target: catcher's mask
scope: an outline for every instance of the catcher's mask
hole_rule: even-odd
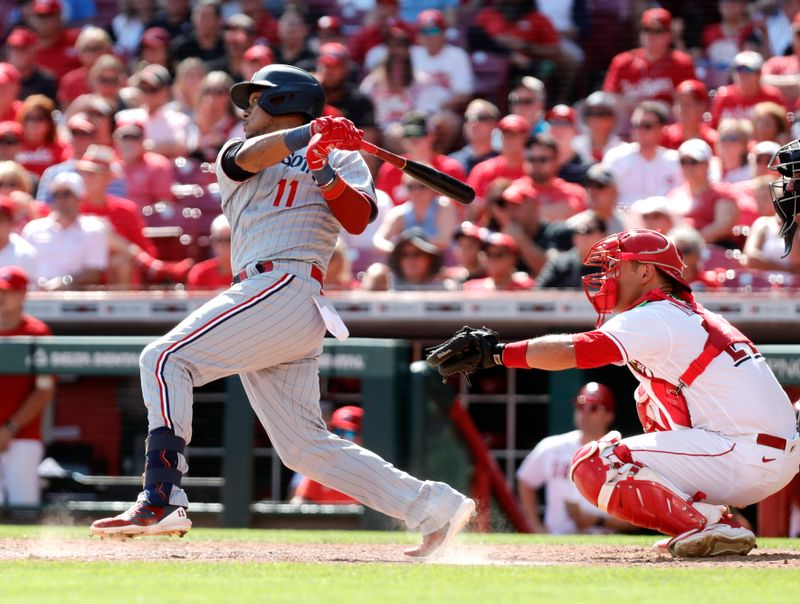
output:
[[[661,271],[687,290],[691,291],[689,284],[683,280],[682,274],[685,267],[681,254],[673,242],[658,232],[646,229],[635,229],[611,235],[599,241],[590,249],[583,262],[587,266],[600,268],[599,272],[587,275],[582,278],[584,292],[598,314],[597,326],[601,325],[608,314],[614,310],[618,302],[619,290],[618,280],[621,261],[630,260],[653,264]]]
[[[800,178],[800,140],[795,140],[781,147],[772,158],[768,166],[771,170],[775,170],[780,174],[781,178],[770,183],[770,190],[775,210],[781,221],[779,236],[783,237],[785,242],[785,250],[784,257],[792,250],[793,237],[798,227],[794,217],[800,213],[800,207],[798,203],[800,199],[800,182],[796,179]]]

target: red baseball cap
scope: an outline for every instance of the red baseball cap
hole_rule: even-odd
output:
[[[340,33],[342,25],[341,21],[338,17],[331,15],[324,15],[317,20],[317,30],[332,33]]]
[[[342,65],[346,65],[349,58],[349,53],[347,49],[343,44],[336,42],[329,42],[322,45],[319,50],[318,61],[323,64],[331,66]]]
[[[532,199],[538,199],[538,193],[528,181],[525,177],[514,181],[506,188],[502,195],[502,198],[509,203],[517,204],[521,204]]]
[[[416,20],[417,25],[421,33],[442,33],[446,28],[446,21],[442,12],[435,9],[426,9],[419,13]],[[432,31],[434,30],[439,30],[439,32]]]
[[[485,227],[481,227],[469,221],[463,221],[453,235],[453,239],[456,240],[462,237],[466,237],[479,240],[484,242],[487,231]]]
[[[38,40],[38,35],[32,30],[25,27],[15,27],[10,33],[6,41],[7,46],[12,47],[25,47],[34,45]]]
[[[498,128],[503,131],[507,131],[512,132],[526,134],[531,130],[531,123],[525,117],[515,114],[509,114],[502,118],[498,123]]]
[[[659,28],[668,31],[671,29],[672,14],[664,8],[652,8],[647,10],[642,14],[641,23],[642,28]]]
[[[0,121],[0,137],[10,134],[16,137],[21,140],[24,136],[24,132],[22,127],[20,123],[16,121],[10,120]]]
[[[518,247],[516,241],[509,234],[497,232],[493,232],[488,234],[485,240],[485,247],[492,246],[505,248],[517,253]]]
[[[13,83],[19,83],[21,80],[21,75],[17,68],[13,64],[6,62],[0,62],[0,85],[5,85]]]
[[[680,82],[676,88],[676,94],[685,94],[691,96],[700,101],[707,102],[708,100],[708,88],[704,82],[694,79],[689,79]]]
[[[332,414],[331,423],[331,427],[360,432],[363,415],[363,409],[349,404],[338,409]]]
[[[62,5],[60,0],[34,0],[33,12],[40,16],[57,14],[62,12]]]
[[[159,27],[150,27],[143,32],[140,41],[140,45],[143,47],[153,47],[162,48],[168,46],[171,38],[170,34],[166,29]]]
[[[576,397],[575,402],[575,407],[581,407],[589,405],[598,405],[609,411],[614,412],[616,407],[614,395],[610,389],[605,385],[594,382],[589,382],[580,389]]]
[[[551,108],[546,114],[546,121],[567,121],[574,125],[576,124],[577,118],[576,111],[571,106],[564,104],[558,104]]]
[[[256,44],[246,50],[243,56],[243,60],[250,62],[255,62],[265,66],[275,63],[275,56],[270,47],[260,44]]]
[[[8,266],[0,268],[0,290],[13,291],[26,291],[28,286],[29,279],[27,274],[22,268],[15,266]]]

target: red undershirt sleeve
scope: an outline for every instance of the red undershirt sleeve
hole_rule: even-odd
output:
[[[322,192],[333,214],[349,234],[361,234],[373,218],[373,207],[377,208],[376,203],[366,194],[353,188],[342,179],[337,177],[337,181],[331,189]]]
[[[574,334],[572,336],[576,360],[576,366],[582,369],[593,368],[615,363],[619,363],[623,361],[622,353],[612,339],[606,334],[599,330],[592,330],[592,331]]]

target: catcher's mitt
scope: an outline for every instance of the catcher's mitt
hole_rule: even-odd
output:
[[[482,368],[488,368],[501,364],[501,358],[503,345],[498,343],[499,333],[485,327],[478,329],[464,325],[453,337],[438,345],[427,349],[427,361],[430,366],[436,368],[443,377],[443,381],[455,374],[462,373],[467,377],[477,369]]]

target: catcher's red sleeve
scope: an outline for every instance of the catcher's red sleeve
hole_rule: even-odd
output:
[[[577,367],[582,369],[600,367],[608,364],[621,362],[623,358],[619,349],[610,337],[603,332],[598,330],[592,330],[592,331],[574,334],[572,336],[575,353]]]

